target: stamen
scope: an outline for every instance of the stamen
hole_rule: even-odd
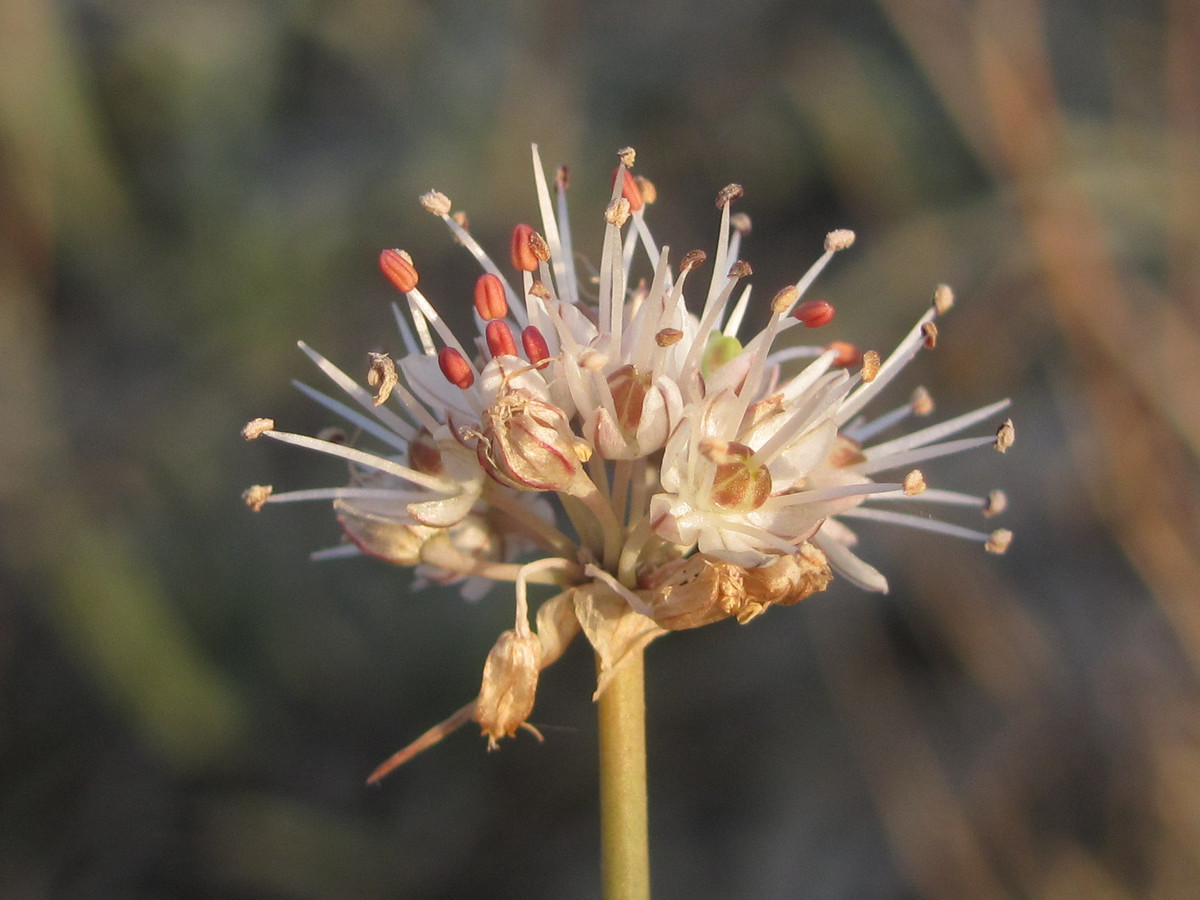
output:
[[[461,352],[454,347],[443,347],[439,353],[438,358],[439,367],[448,381],[461,389],[466,390],[473,385],[475,378],[474,371]]]
[[[248,440],[255,440],[263,434],[274,430],[275,426],[275,420],[268,418],[260,417],[252,420],[245,425],[241,432],[244,439]]]
[[[914,469],[906,475],[903,481],[903,489],[906,496],[915,496],[920,494],[925,491],[927,486],[922,473],[918,470]]]
[[[839,368],[849,368],[857,365],[863,360],[863,354],[855,345],[842,341],[834,341],[827,346],[825,350],[832,350],[836,352],[832,365]]]
[[[498,277],[490,273],[484,273],[477,280],[474,290],[474,302],[476,310],[483,320],[488,321],[505,318],[508,313],[508,306],[503,283]]]
[[[251,510],[258,512],[271,496],[273,489],[271,485],[253,485],[245,490],[242,495],[242,499]]]
[[[680,330],[672,328],[663,328],[655,334],[655,341],[658,346],[664,348],[671,346],[679,342],[684,337],[684,333]]]
[[[994,490],[988,493],[983,511],[983,515],[988,518],[1001,514],[1007,507],[1007,496],[1001,490]]]
[[[380,406],[388,399],[399,380],[395,364],[387,353],[369,352],[370,366],[367,377],[368,384],[378,389],[373,400],[374,406]]]
[[[831,304],[824,300],[811,300],[800,304],[793,310],[792,316],[808,328],[817,328],[826,325],[834,318],[835,310]]]
[[[876,378],[879,372],[881,364],[878,352],[872,350],[864,352],[862,360],[861,378],[864,383],[870,383]]]
[[[923,324],[922,329],[922,333],[924,338],[923,345],[926,349],[935,349],[938,335],[938,329],[934,323],[931,321]]]
[[[396,249],[385,249],[380,254],[379,263],[382,271],[400,291],[407,293],[415,288],[418,282],[419,278],[411,257],[407,252]]]
[[[511,238],[510,251],[510,258],[514,269],[525,272],[533,272],[537,270],[539,261],[530,244],[530,238],[535,233],[532,227],[526,224],[519,224],[514,227]]]
[[[504,320],[496,319],[488,323],[485,330],[486,340],[489,351],[493,357],[505,355],[513,356],[517,355],[517,348],[511,331],[508,324]]]
[[[999,555],[1005,554],[1011,543],[1014,534],[1009,529],[998,529],[991,534],[985,545],[985,549],[987,552]]]
[[[546,341],[540,330],[534,326],[528,326],[522,332],[522,344],[527,359],[536,366],[550,358],[550,352]]]
[[[614,171],[612,183],[615,184],[617,178],[623,178],[623,184],[621,190],[622,195],[628,202],[630,211],[634,214],[643,208],[644,200],[639,186],[629,169],[622,165]]]
[[[1013,446],[1015,439],[1015,427],[1011,419],[1007,419],[997,430],[994,445],[996,450],[1003,453]]]
[[[952,289],[947,284],[939,284],[935,290],[933,297],[933,307],[938,315],[944,315],[953,306],[955,298]]]

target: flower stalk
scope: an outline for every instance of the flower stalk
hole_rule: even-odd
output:
[[[598,701],[602,883],[604,900],[649,900],[650,892],[644,686],[644,654],[639,650],[617,671]]]

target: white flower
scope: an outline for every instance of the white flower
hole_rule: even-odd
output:
[[[374,395],[303,343],[300,347],[350,399],[351,404],[298,384],[300,389],[385,449],[375,454],[338,442],[278,431],[269,419],[250,423],[246,437],[266,436],[341,457],[351,465],[350,486],[279,493],[258,485],[245,498],[252,507],[298,500],[331,500],[351,544],[322,556],[361,552],[415,567],[426,581],[458,581],[473,598],[496,580],[516,583],[517,618],[488,661],[480,697],[400,755],[421,749],[447,729],[474,718],[491,740],[514,733],[530,712],[538,674],[581,629],[601,656],[600,690],[624,658],[667,629],[694,627],[734,615],[741,622],[825,588],[831,568],[868,590],[887,590],[886,578],[852,551],[857,539],[845,520],[868,518],[974,540],[1002,553],[1012,534],[981,531],[876,506],[917,502],[974,507],[989,516],[1004,508],[1001,493],[981,497],[928,488],[916,464],[990,443],[1003,452],[1013,443],[1011,421],[991,435],[956,437],[1002,412],[1008,400],[883,441],[910,415],[928,415],[933,405],[923,390],[899,408],[869,421],[859,414],[938,333],[935,322],[954,301],[943,285],[915,326],[886,359],[841,342],[802,347],[786,332],[824,326],[835,316],[830,303],[804,300],[805,293],[834,255],[854,243],[851,231],[830,232],[822,255],[796,281],[775,293],[766,325],[755,334],[742,334],[752,268],[738,257],[750,220],[730,210],[743,191],[735,184],[719,191],[720,225],[708,285],[696,283],[706,252],[673,253],[655,243],[645,220],[653,186],[632,176],[633,151],[623,151],[607,207],[594,304],[582,299],[567,211],[565,169],[558,171],[553,197],[535,146],[534,173],[542,231],[518,224],[509,249],[514,282],[475,241],[445,195],[429,191],[420,202],[443,221],[484,270],[475,287],[476,336],[461,341],[418,288],[418,268],[404,251],[384,250],[380,267],[404,295],[407,314],[394,307],[405,353],[398,359],[372,354],[367,378]],[[563,589],[528,623],[526,584],[551,583]],[[689,308],[684,292],[701,298]]]

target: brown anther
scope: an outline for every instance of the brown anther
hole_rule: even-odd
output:
[[[531,325],[526,327],[522,332],[522,345],[527,359],[536,366],[551,357],[546,340],[537,327]]]
[[[925,491],[927,486],[922,473],[918,470],[914,469],[907,474],[903,480],[903,491],[906,496],[915,496]]]
[[[686,253],[681,260],[680,267],[681,272],[689,271],[701,265],[707,258],[707,254],[701,250],[693,250]]]
[[[854,243],[855,239],[855,235],[853,231],[846,229],[838,229],[827,233],[824,243],[824,248],[826,252],[834,252],[846,249]]]
[[[465,231],[469,231],[469,219],[466,212],[461,210],[453,213],[452,212],[451,219]],[[459,240],[456,236],[455,240],[458,242]]]
[[[943,284],[939,284],[935,290],[933,297],[933,306],[938,315],[944,315],[954,304],[955,299],[953,291],[950,286]]]
[[[545,300],[551,300],[553,296],[548,287],[541,280],[534,280],[531,285],[527,293],[540,299]]]
[[[737,184],[729,184],[719,191],[715,201],[715,204],[718,209],[724,209],[727,205],[743,196],[744,190],[742,186]]]
[[[728,277],[738,279],[747,277],[753,273],[753,270],[749,263],[743,260],[738,260],[733,263],[728,272]]]
[[[396,249],[386,249],[381,252],[379,259],[380,268],[387,277],[400,291],[407,293],[415,289],[419,278],[411,257],[407,252]]]
[[[556,184],[556,188],[560,191],[564,192],[568,190],[570,177],[569,167],[565,165],[560,165],[556,172],[555,180]]]
[[[672,328],[664,328],[655,334],[655,341],[658,346],[663,348],[671,346],[682,340],[684,333],[680,330]]]
[[[630,214],[630,202],[623,196],[614,201],[610,202],[605,209],[604,216],[606,222],[619,228],[623,226],[628,219]]]
[[[922,387],[918,387],[913,393],[910,402],[914,414],[920,416],[928,416],[933,412],[935,404],[932,397],[926,388]]]
[[[631,168],[635,165],[636,157],[636,150],[631,147],[626,147],[619,150],[617,153],[622,165],[627,168]]]
[[[426,474],[439,475],[443,472],[445,467],[440,449],[429,431],[422,429],[409,444],[408,455],[408,462],[411,467]]]
[[[548,262],[550,259],[550,250],[547,242],[538,232],[534,231],[529,235],[529,247],[540,262]]]
[[[922,325],[921,330],[924,337],[923,346],[927,349],[935,349],[938,336],[938,330],[936,325],[932,322],[927,322]]]
[[[834,350],[836,355],[832,362],[833,367],[846,368],[859,364],[863,358],[863,354],[855,345],[842,341],[835,341],[826,346],[826,350]]]
[[[864,383],[870,383],[877,377],[881,364],[880,354],[872,349],[863,353],[861,375]]]
[[[477,279],[474,289],[474,302],[475,308],[480,317],[486,321],[505,318],[508,313],[508,307],[504,285],[500,278],[491,273],[485,273]]]
[[[784,315],[790,310],[800,296],[799,291],[795,285],[788,285],[778,291],[772,300],[770,308],[774,315]]]
[[[730,216],[730,224],[733,229],[744,235],[749,234],[752,228],[751,219],[746,213],[739,212]]]
[[[810,300],[798,305],[792,312],[793,317],[809,328],[817,328],[826,325],[834,318],[835,310],[832,304],[824,300]]]
[[[988,518],[1001,514],[1007,507],[1007,496],[1001,490],[994,490],[988,493],[983,511],[983,515]]]
[[[1012,419],[1008,419],[997,429],[994,445],[995,449],[1003,453],[1013,446],[1015,439],[1015,427]]]
[[[998,555],[1006,553],[1011,543],[1014,534],[1009,529],[998,529],[990,535],[989,539],[985,544],[985,551]]]
[[[256,512],[260,511],[263,506],[271,495],[273,491],[273,487],[269,485],[253,485],[245,490],[242,495],[242,498],[247,507]]]
[[[517,348],[509,326],[505,321],[497,319],[487,323],[485,331],[486,343],[493,357],[505,355],[517,356]]]
[[[520,271],[537,271],[539,260],[530,245],[530,238],[535,233],[533,228],[526,224],[519,224],[513,228],[510,249],[510,257],[513,267]]]
[[[629,169],[620,165],[615,171],[613,177],[614,185],[617,178],[622,178],[621,196],[628,201],[631,213],[642,209],[644,201],[638,184]]]
[[[639,175],[634,177],[643,203],[647,205],[655,203],[657,199],[657,190],[654,184],[648,178]]]
[[[256,439],[266,432],[275,430],[275,423],[273,419],[260,417],[252,420],[245,425],[241,433],[244,439],[248,441]]]
[[[452,208],[451,200],[444,194],[435,190],[432,190],[420,196],[420,203],[425,210],[433,214],[441,216],[449,215]]]
[[[370,366],[367,376],[368,385],[377,389],[373,402],[375,406],[380,406],[389,398],[392,391],[399,381],[395,363],[387,353],[369,352]]]
[[[474,373],[469,364],[460,351],[451,347],[444,347],[439,351],[438,360],[440,369],[449,382],[464,390],[471,387],[475,378]]]

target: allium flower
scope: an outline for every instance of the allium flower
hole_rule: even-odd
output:
[[[1007,400],[896,437],[906,418],[929,416],[933,402],[922,388],[898,408],[870,420],[859,414],[921,350],[937,343],[937,321],[954,303],[950,289],[942,285],[912,330],[886,359],[841,342],[806,347],[785,332],[824,326],[835,316],[831,304],[802,298],[834,255],[854,243],[853,232],[833,231],[809,271],[773,295],[765,328],[743,335],[751,267],[738,256],[750,220],[730,209],[743,190],[732,184],[717,194],[720,224],[709,283],[695,284],[707,254],[692,250],[672,266],[670,249],[656,244],[645,221],[654,186],[632,175],[633,150],[619,153],[596,280],[581,284],[568,220],[566,168],[558,170],[553,196],[535,146],[534,175],[543,231],[517,225],[509,252],[514,281],[477,244],[445,196],[433,191],[420,198],[482,266],[474,297],[476,335],[461,341],[418,288],[418,269],[407,252],[384,250],[380,267],[406,299],[394,307],[405,355],[371,354],[366,379],[373,393],[301,342],[300,347],[349,399],[348,403],[301,384],[297,387],[383,449],[359,450],[339,436],[316,438],[280,431],[266,418],[249,423],[245,437],[265,436],[340,457],[350,464],[349,486],[282,493],[258,485],[245,493],[250,506],[305,500],[331,500],[348,544],[317,556],[362,553],[416,568],[425,581],[461,583],[464,595],[477,599],[497,580],[515,583],[516,617],[488,657],[479,697],[380,768],[376,778],[469,719],[478,722],[491,744],[528,724],[539,675],[581,630],[601,659],[597,696],[624,660],[663,633],[735,617],[740,623],[824,589],[836,573],[869,590],[887,591],[885,576],[857,555],[852,519],[872,519],[976,541],[991,552],[1003,553],[1012,537],[1005,529],[989,533],[890,508],[919,504],[973,507],[987,517],[1003,510],[1002,493],[981,497],[930,488],[915,466],[945,455],[989,445],[1003,452],[1013,443],[1012,421],[983,436],[957,437],[1004,411]],[[528,583],[553,584],[560,589],[529,622]],[[630,280],[643,261],[648,279]],[[684,291],[703,298],[688,308]]]

